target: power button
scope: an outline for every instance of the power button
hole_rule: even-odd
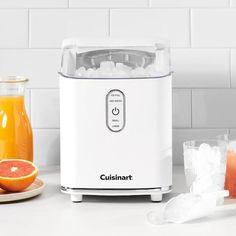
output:
[[[120,111],[117,107],[116,107],[112,109],[112,114],[116,116],[119,115]]]
[[[109,130],[114,131],[112,132],[117,132],[122,131],[125,125],[125,96],[123,92],[119,90],[115,89],[110,91],[109,92],[106,96],[106,124]]]

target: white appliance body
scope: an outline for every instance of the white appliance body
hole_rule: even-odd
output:
[[[72,201],[80,201],[83,194],[104,195],[125,195],[150,194],[153,200],[161,201],[162,193],[170,191],[172,183],[172,103],[171,74],[163,77],[151,78],[123,78],[119,79],[111,78],[99,79],[87,78],[75,79],[60,75],[60,106],[61,150],[61,181],[62,191],[71,194]]]

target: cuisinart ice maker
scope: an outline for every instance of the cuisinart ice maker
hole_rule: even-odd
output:
[[[63,42],[62,56],[60,73],[60,101],[61,155],[61,191],[71,195],[71,200],[75,202],[82,201],[82,195],[108,195],[112,196],[123,195],[151,195],[151,201],[162,201],[162,194],[171,191],[172,179],[172,96],[169,48],[166,43],[150,40],[106,39],[89,39],[68,39]]]

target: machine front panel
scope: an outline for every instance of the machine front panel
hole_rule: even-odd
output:
[[[171,78],[164,78],[156,80],[142,80],[88,81],[79,81],[73,80],[65,82],[62,77],[61,82],[61,114],[61,182],[62,186],[73,188],[118,189],[153,188],[164,186],[170,186],[172,183],[172,158],[171,147],[172,143],[171,98]]]

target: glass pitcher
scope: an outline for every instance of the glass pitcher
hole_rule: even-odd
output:
[[[0,78],[0,159],[8,159],[12,158],[28,160],[29,161],[33,161],[33,143],[32,130],[31,125],[26,112],[25,107],[24,96],[26,84],[28,82],[28,78],[17,76],[7,76],[9,77]]]

